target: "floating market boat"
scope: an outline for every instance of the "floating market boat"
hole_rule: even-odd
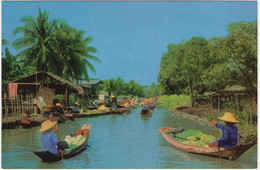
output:
[[[43,121],[44,120],[35,120],[30,119],[22,121],[21,120],[20,125],[24,128],[29,128],[33,127],[40,126]]]
[[[63,158],[66,159],[74,156],[85,150],[87,145],[88,140],[91,126],[93,126],[90,124],[84,124],[72,137],[79,135],[78,131],[79,132],[84,132],[79,134],[83,135],[84,139],[83,143],[78,146],[74,148],[70,149],[67,152],[67,149],[64,150]],[[56,155],[48,151],[31,151],[40,158],[41,158],[43,162],[53,162],[61,160],[62,158],[61,154]]]
[[[141,115],[143,115],[151,113],[151,111],[148,105],[145,105],[141,111]]]
[[[102,115],[117,114],[122,114],[128,110],[126,109],[122,108],[120,109],[111,111],[107,111],[98,113],[90,113],[92,114],[84,113],[71,113],[63,114],[68,118],[74,118],[87,117],[98,116]]]
[[[25,117],[21,120],[19,124],[24,128],[29,128],[38,126],[42,125],[40,124],[49,118],[46,118],[46,117],[39,115],[31,115],[31,117]]]
[[[122,114],[126,112],[128,110],[124,108],[121,108],[119,109],[108,112],[111,114]]]
[[[97,106],[92,106],[94,107],[87,107],[87,109],[92,110],[94,110],[98,108]]]
[[[218,148],[216,147],[195,146],[193,145],[185,144],[176,140],[168,135],[166,132],[172,130],[176,128],[170,127],[162,127],[164,128],[159,128],[159,130],[161,134],[165,139],[168,143],[177,148],[191,153],[199,154],[214,157],[219,157]],[[221,147],[220,148],[220,154],[223,159],[233,160],[233,161],[237,159],[245,152],[257,143],[251,143],[249,144],[240,144],[231,148],[226,149]]]

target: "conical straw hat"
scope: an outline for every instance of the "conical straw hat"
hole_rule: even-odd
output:
[[[56,103],[55,107],[56,106],[61,106],[61,103]]]
[[[235,114],[234,113],[226,112],[225,113],[222,117],[219,118],[219,119],[227,122],[238,123],[239,121],[235,118]]]
[[[58,123],[56,122],[58,121],[54,121],[48,120],[44,122],[40,125],[42,126],[40,130],[39,131],[39,132],[43,132],[51,128]]]

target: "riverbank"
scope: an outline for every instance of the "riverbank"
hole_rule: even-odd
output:
[[[189,107],[185,106],[175,107],[170,108],[170,111],[174,114],[183,115],[181,116],[186,117],[198,122],[201,124],[206,124],[204,125],[212,126],[211,121],[209,121],[213,118],[215,118],[215,119],[221,116],[224,112],[229,111],[227,110],[221,110],[221,112],[218,111],[214,109],[212,109],[210,105],[202,105],[198,107]],[[255,135],[255,133],[257,130],[257,125],[248,125],[246,126],[238,126],[239,132],[239,143],[246,143],[257,142],[257,135]]]
[[[173,107],[169,110],[174,114],[179,114],[185,117],[189,117],[190,118],[198,121],[199,123],[211,125],[210,120],[208,117],[214,117],[214,115],[218,115],[224,112],[219,112],[216,110],[212,109],[210,105],[202,105],[198,107],[197,107],[179,106],[181,107]]]

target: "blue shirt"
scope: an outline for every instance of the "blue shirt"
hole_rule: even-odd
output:
[[[229,126],[224,126],[220,124],[216,123],[216,127],[222,130],[223,135],[222,138],[218,139],[216,143],[216,145],[220,146],[224,148],[228,148],[238,145],[238,131],[237,127],[233,125]]]
[[[47,134],[42,134],[42,139],[43,149],[44,151],[48,151],[54,154],[59,154],[59,150],[57,149],[56,145],[60,145],[58,140],[57,140],[56,136],[54,132],[51,132]]]
[[[73,108],[73,112],[78,112],[78,106],[75,106],[74,104]]]

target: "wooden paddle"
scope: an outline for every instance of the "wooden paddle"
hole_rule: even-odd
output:
[[[60,149],[60,153],[61,153],[62,160],[64,160],[63,153],[62,149]]]
[[[216,129],[215,122],[216,124],[215,119],[212,120],[213,121],[214,120],[215,123],[213,123],[212,121],[213,126],[216,139],[217,142],[217,134]],[[220,149],[218,145],[217,148],[218,146],[218,150],[219,160],[221,164],[223,163],[221,157]]]

